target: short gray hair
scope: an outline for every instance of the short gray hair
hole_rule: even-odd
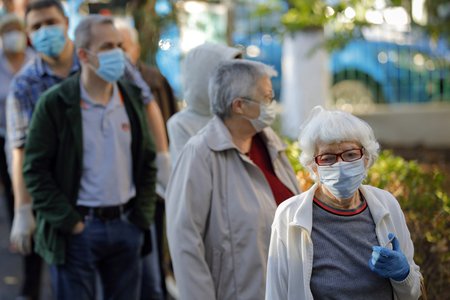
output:
[[[376,140],[372,128],[366,122],[347,112],[334,110],[326,110],[320,106],[316,106],[312,110],[308,118],[301,127],[301,132],[299,138],[299,146],[301,150],[300,161],[310,172],[311,177],[315,180],[317,180],[312,168],[314,164],[314,159],[319,143],[331,144],[345,142],[354,142],[358,143],[364,148],[365,154],[368,159],[368,169],[377,159],[380,146]]]
[[[18,16],[12,13],[9,13],[0,17],[0,33],[3,33],[4,27],[5,27],[10,24],[15,24],[19,25],[22,30],[23,30],[24,27],[23,22]]]
[[[75,39],[74,43],[77,48],[82,48],[86,49],[89,48],[92,37],[92,26],[100,24],[110,24],[114,27],[114,23],[112,18],[103,15],[93,14],[94,15],[89,15],[84,18],[78,25],[75,30]]]
[[[255,90],[255,85],[258,80],[266,76],[270,78],[278,75],[277,72],[271,67],[259,62],[247,60],[230,60],[220,64],[209,81],[209,95],[212,113],[223,119],[229,117],[231,113],[231,105],[233,100],[239,97],[251,97]]]
[[[115,18],[114,20],[114,24],[117,29],[120,30],[126,30],[130,36],[132,42],[136,44],[139,43],[139,35],[137,29],[133,26],[127,20],[123,18]]]

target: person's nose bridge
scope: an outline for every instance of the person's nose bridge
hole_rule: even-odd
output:
[[[343,161],[344,161],[341,156],[341,154],[336,154],[336,162]]]

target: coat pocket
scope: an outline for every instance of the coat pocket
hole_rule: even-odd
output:
[[[59,264],[64,262],[65,256],[65,247],[66,245],[64,236],[62,235],[56,230],[47,222],[38,216],[37,219],[37,226],[34,238],[36,243],[35,247],[37,252],[44,258],[47,263],[52,264]]]

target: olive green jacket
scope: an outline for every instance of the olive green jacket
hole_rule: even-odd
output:
[[[62,264],[65,260],[65,248],[66,240],[70,235],[76,223],[82,221],[82,217],[75,209],[82,173],[83,151],[81,110],[80,105],[80,74],[76,74],[45,92],[39,99],[33,114],[25,147],[24,177],[27,188],[33,199],[33,208],[36,214],[37,226],[35,234],[35,251],[43,257],[49,264]],[[118,84],[124,100],[124,104],[130,121],[132,138],[132,144],[133,178],[136,189],[136,196],[130,200],[133,205],[129,220],[144,230],[149,228],[154,215],[156,171],[154,160],[156,155],[153,142],[148,131],[148,124],[138,88],[120,80]]]

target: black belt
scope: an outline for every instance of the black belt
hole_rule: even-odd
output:
[[[107,221],[116,219],[122,217],[120,216],[131,208],[130,202],[123,205],[113,206],[96,207],[78,206],[76,208],[79,213],[84,217],[88,216],[97,218],[103,221]]]

